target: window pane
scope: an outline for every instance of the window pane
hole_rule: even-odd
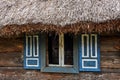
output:
[[[48,59],[49,57],[48,61],[49,59],[49,64],[59,64],[59,36],[54,34],[50,35],[49,33],[48,38],[48,55],[49,56]]]
[[[73,65],[73,36],[68,34],[65,34],[64,37],[64,64],[67,65]]]

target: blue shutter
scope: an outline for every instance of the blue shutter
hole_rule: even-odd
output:
[[[40,53],[39,49],[40,51],[39,46],[39,36],[37,35],[33,35],[35,36],[26,36],[25,38],[24,51],[24,68],[27,69],[40,69]]]
[[[100,48],[99,50],[100,47],[99,46],[100,42],[98,40],[98,35],[96,34],[82,34],[80,38],[79,49],[79,57],[80,55],[79,62],[79,68],[80,66],[79,70],[82,71],[100,71]]]

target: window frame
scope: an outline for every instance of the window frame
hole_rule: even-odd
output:
[[[41,72],[55,72],[62,73],[60,72],[65,73],[79,73],[79,70],[78,61],[79,63],[78,59],[79,61],[78,56],[79,58],[78,53],[78,36],[74,37],[73,38],[73,66],[72,67],[66,66],[68,67],[64,66],[60,67],[62,66],[47,66],[46,63],[47,65],[46,56],[46,46],[47,48],[46,44],[47,34],[41,34],[40,43],[41,43],[40,47],[41,53],[40,51],[41,55]]]

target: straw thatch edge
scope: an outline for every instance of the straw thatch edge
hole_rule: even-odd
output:
[[[45,32],[49,33],[49,32],[64,33],[72,33],[76,34],[81,33],[103,33],[120,32],[120,19],[118,20],[111,20],[104,22],[100,23],[88,22],[80,22],[73,24],[66,25],[64,26],[49,24],[41,24],[43,23],[31,24],[33,23],[20,25],[15,24],[11,25],[7,25],[1,28],[0,31],[0,36],[7,36],[5,37],[9,36],[7,37],[11,36],[16,35],[18,36],[24,33],[28,33],[33,34],[37,32]]]

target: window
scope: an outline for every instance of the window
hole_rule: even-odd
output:
[[[48,35],[48,47],[47,45],[48,51],[48,66],[71,66],[72,68],[73,62],[73,36],[66,35],[60,34],[62,35]]]
[[[80,36],[76,35],[68,34],[58,34],[60,35],[53,33],[49,34],[40,34],[40,36],[36,35],[26,35],[25,39],[24,54],[24,68],[27,69],[39,69],[43,72],[47,72],[70,73],[79,73],[79,71],[100,71],[100,45],[99,38],[97,34],[81,34]]]
[[[76,38],[69,34],[59,34],[61,35],[53,34],[49,34],[45,37],[47,38],[43,38],[46,40],[44,40],[46,44],[43,45],[46,45],[46,47],[44,46],[42,46],[43,49],[43,47],[45,48],[44,52],[40,52],[43,54],[41,54],[42,58],[41,63],[43,64],[41,64],[42,66],[41,71],[44,72],[59,72],[72,73],[76,73],[80,72],[78,70],[78,51],[77,36]]]

